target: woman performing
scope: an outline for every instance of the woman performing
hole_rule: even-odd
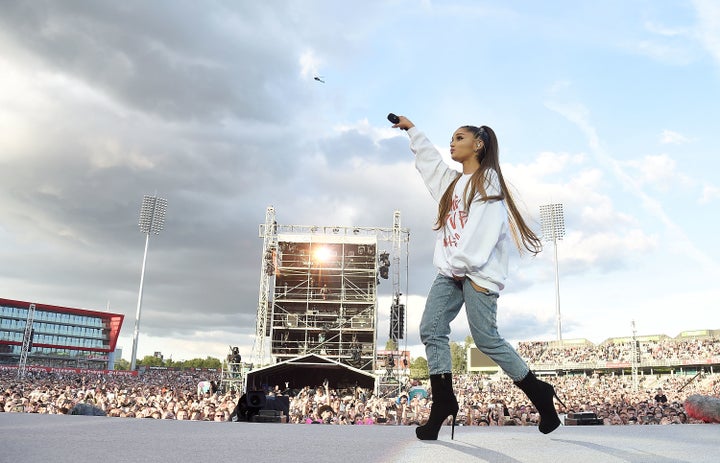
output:
[[[542,250],[541,241],[527,225],[517,208],[501,172],[496,134],[490,127],[462,126],[455,131],[450,142],[451,158],[462,165],[462,174],[450,168],[430,141],[407,117],[399,116],[392,127],[407,130],[410,140],[410,147],[416,156],[416,166],[433,198],[439,203],[436,225],[437,239],[434,254],[434,263],[439,272],[428,295],[420,326],[420,336],[426,350],[433,402],[428,422],[415,430],[420,440],[436,440],[441,426],[452,415],[451,438],[454,438],[454,426],[459,407],[452,387],[451,356],[449,344],[450,326],[464,303],[472,337],[478,349],[492,359],[528,397],[540,415],[539,430],[547,435],[561,425],[552,398],[558,398],[552,385],[537,379],[525,362],[508,342],[498,334],[496,322],[497,299],[507,277],[511,238],[519,251],[527,250],[534,255]]]

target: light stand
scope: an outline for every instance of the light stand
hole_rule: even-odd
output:
[[[560,307],[559,270],[557,248],[557,241],[563,238],[565,231],[563,208],[563,204],[558,203],[554,204],[540,205],[541,223],[543,241],[552,241],[554,246],[555,279],[556,301],[556,311],[557,341],[562,342],[561,314]]]
[[[139,227],[141,232],[146,234],[146,239],[142,264],[140,284],[134,330],[130,371],[134,371],[136,367],[136,360],[139,331],[145,272],[150,233],[158,235],[163,228],[167,206],[167,200],[156,196],[145,195],[142,204],[139,221]]]

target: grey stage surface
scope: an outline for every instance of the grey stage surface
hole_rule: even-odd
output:
[[[546,463],[554,462],[603,463],[626,462],[717,462],[720,448],[720,425],[588,426],[565,426],[548,435],[543,435],[532,427],[456,427],[454,441],[450,441],[450,427],[443,427],[438,441],[426,442],[416,440],[413,426],[364,426],[302,425],[263,423],[199,422],[105,417],[0,413],[0,463],[164,462],[284,462],[340,463],[409,462],[454,463],[459,462],[523,462]]]

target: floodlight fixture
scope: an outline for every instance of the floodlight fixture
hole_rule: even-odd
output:
[[[165,216],[167,209],[167,200],[156,196],[145,195],[143,199],[139,221],[139,227],[141,232],[147,234],[151,233],[157,235],[164,229]]]

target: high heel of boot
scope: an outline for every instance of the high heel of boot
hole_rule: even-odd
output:
[[[433,401],[427,422],[423,425],[416,428],[416,435],[419,440],[437,440],[439,432],[442,427],[447,421],[448,417],[452,415],[451,432],[454,439],[454,428],[459,409],[457,401],[452,388],[452,378],[450,373],[430,376]]]
[[[553,431],[559,427],[561,423],[554,404],[553,398],[557,399],[564,408],[564,403],[560,400],[554,388],[551,384],[538,380],[532,372],[529,372],[526,377],[515,383],[529,398],[537,410],[540,415],[540,422],[538,428],[541,433],[547,434]]]
[[[444,417],[438,417],[438,415],[433,416],[432,411],[430,417],[427,423],[416,428],[416,435],[419,440],[437,440],[439,432],[443,425],[447,422],[447,418],[451,416],[452,417],[451,428],[451,440],[454,439],[454,429],[456,422],[457,410],[451,411]]]
[[[553,386],[553,388],[552,391],[555,399],[558,401],[563,408],[568,409],[559,397]]]

